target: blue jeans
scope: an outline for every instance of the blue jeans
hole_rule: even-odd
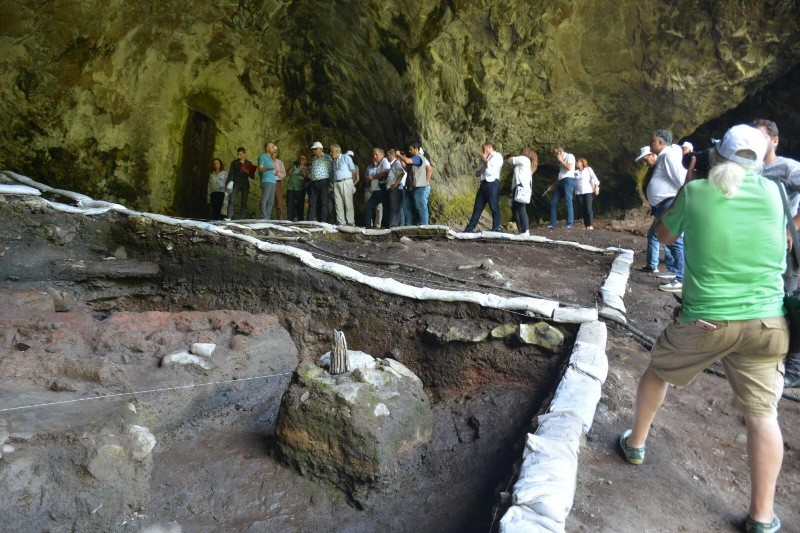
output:
[[[261,210],[262,218],[266,220],[270,219],[272,210],[275,202],[275,197],[276,183],[262,182],[261,185],[262,189]]]
[[[490,182],[482,181],[476,195],[474,205],[473,212],[470,220],[465,228],[464,232],[472,232],[477,224],[487,203],[489,204],[492,214],[492,227],[491,231],[500,232],[501,218],[499,204],[499,194],[500,184],[498,180]]]
[[[655,220],[647,232],[647,240],[648,244],[647,253],[647,265],[654,269],[658,268],[659,260],[660,244],[655,234]],[[665,262],[667,269],[674,273],[675,269],[675,263],[673,255],[669,248],[665,247]]]
[[[576,181],[574,177],[568,177],[559,180],[558,185],[554,192],[550,202],[550,225],[555,227],[557,219],[557,206],[562,197],[566,206],[567,218],[567,226],[570,227],[574,225],[574,211],[573,200]]]
[[[674,197],[664,200],[653,208],[652,213],[655,218],[653,223],[648,231],[648,265],[656,268],[658,264],[658,241],[655,235],[655,228],[658,220],[674,202]],[[665,262],[668,268],[674,272],[677,281],[683,282],[684,254],[683,238],[682,234],[673,244],[666,246],[665,257]],[[651,247],[651,240],[655,242],[655,258],[654,263]]]
[[[412,225],[413,215],[413,211],[416,210],[418,217],[418,225],[425,225],[429,224],[428,200],[430,195],[430,185],[406,190],[406,194],[403,203],[403,207],[405,222],[406,225]]]

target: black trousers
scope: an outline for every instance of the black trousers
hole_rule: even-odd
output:
[[[576,195],[578,199],[581,210],[584,223],[585,227],[593,226],[593,210],[592,206],[594,193],[588,193]]]
[[[307,216],[307,220],[312,221],[328,222],[329,210],[329,199],[330,179],[316,180],[310,184],[309,193],[309,206]]]
[[[527,208],[528,204],[524,204],[513,200],[512,209],[513,219],[517,227],[520,234],[529,232],[529,218],[527,212]]]
[[[224,200],[225,193],[216,191],[210,194],[211,212],[211,220],[220,220],[224,217],[221,211]]]
[[[491,231],[500,231],[501,218],[499,204],[499,192],[500,184],[498,179],[491,182],[482,181],[479,189],[476,195],[473,212],[472,216],[464,231],[469,232],[474,230],[486,205],[489,204],[492,214],[492,226]]]
[[[287,190],[287,210],[288,220],[292,221],[296,220],[300,221],[303,220],[305,196],[305,190]]]
[[[247,219],[248,213],[247,203],[249,194],[249,181],[244,181],[242,182],[234,182],[234,186],[229,196],[228,211],[227,215],[229,219],[233,219],[234,208],[235,200],[238,195],[241,195],[241,210],[240,219]]]

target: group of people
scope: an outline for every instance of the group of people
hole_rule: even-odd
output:
[[[787,262],[787,233],[794,234],[800,222],[797,207],[800,200],[800,163],[775,156],[779,138],[775,122],[759,120],[733,127],[706,152],[695,153],[692,146],[673,145],[670,130],[658,129],[636,159],[652,168],[646,192],[655,220],[648,236],[647,272],[658,272],[658,243],[666,245],[668,266],[674,279],[664,290],[682,289],[682,305],[675,321],[660,334],[651,353],[651,361],[638,386],[632,427],[621,435],[618,442],[623,458],[634,465],[643,463],[650,426],[664,400],[669,384],[684,388],[699,372],[717,361],[722,364],[733,395],[733,404],[742,412],[746,425],[751,494],[745,532],[775,532],[782,526],[774,511],[775,488],[783,457],[783,441],[777,419],[777,406],[784,387],[800,387],[800,359],[797,354],[788,354],[789,338],[783,296],[796,290],[797,266]],[[705,445],[700,435],[696,446]]]
[[[276,220],[302,220],[330,222],[340,225],[356,225],[353,198],[360,180],[359,170],[353,161],[353,152],[343,152],[339,145],[332,143],[327,154],[321,142],[310,145],[311,159],[302,152],[287,170],[279,157],[278,148],[274,142],[267,142],[255,165],[248,160],[245,148],[237,148],[237,157],[225,172],[221,159],[214,157],[208,183],[208,191],[212,220],[233,219],[236,201],[240,203],[240,219],[248,218],[248,201],[250,180],[259,180],[261,187],[261,217],[271,220],[274,207]],[[428,205],[432,168],[419,142],[411,142],[407,153],[393,148],[385,151],[381,148],[374,148],[372,162],[367,168],[365,178],[368,183],[366,192],[365,223],[367,227],[379,226],[384,228],[415,224],[425,225],[429,223]],[[227,207],[222,207],[227,196]]]
[[[582,210],[584,224],[586,229],[593,230],[593,197],[599,194],[599,180],[585,158],[581,158],[576,161],[574,155],[566,153],[561,145],[552,149],[559,166],[558,180],[544,192],[555,191],[550,204],[550,230],[556,227],[558,202],[563,198],[567,212],[567,228],[572,228],[574,221],[573,195],[578,197]],[[492,224],[491,231],[500,231],[501,218],[499,205],[500,175],[504,161],[492,142],[486,142],[481,147],[481,161],[474,174],[481,180],[475,199],[472,215],[463,232],[474,232],[484,209],[488,204],[492,215]],[[538,153],[533,149],[528,147],[523,149],[521,155],[507,158],[505,162],[514,167],[510,196],[513,219],[520,234],[529,233],[529,220],[526,207],[531,202],[533,173],[538,169]]]

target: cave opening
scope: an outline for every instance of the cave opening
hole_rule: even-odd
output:
[[[207,198],[207,178],[210,162],[213,157],[217,127],[213,119],[198,111],[190,110],[183,136],[182,149],[182,156],[178,174],[174,205],[175,212],[181,216],[204,219],[209,218],[209,210]]]

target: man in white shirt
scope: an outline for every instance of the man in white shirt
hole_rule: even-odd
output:
[[[491,231],[496,232],[500,231],[501,218],[499,205],[500,173],[503,163],[503,156],[495,150],[493,143],[487,142],[482,145],[481,163],[475,173],[476,177],[481,177],[481,183],[476,195],[472,217],[463,232],[468,233],[473,232],[487,203],[489,204],[492,214],[492,226]]]
[[[576,184],[575,171],[576,160],[574,155],[565,152],[563,146],[554,146],[552,151],[559,165],[558,182],[548,187],[547,191],[554,191],[550,204],[550,220],[549,229],[555,229],[557,220],[557,206],[562,197],[565,204],[567,216],[567,229],[572,228],[574,221],[574,210],[573,201]]]
[[[651,134],[650,149],[657,157],[652,176],[646,191],[648,202],[652,207],[652,212],[654,219],[652,231],[655,231],[655,226],[661,216],[672,204],[678,192],[684,183],[687,171],[682,164],[683,153],[681,147],[672,143],[672,133],[665,129],[658,129]],[[673,257],[675,278],[668,283],[659,286],[659,289],[668,292],[680,292],[682,288],[684,261],[684,254],[683,237],[679,236],[675,242],[667,246]]]

